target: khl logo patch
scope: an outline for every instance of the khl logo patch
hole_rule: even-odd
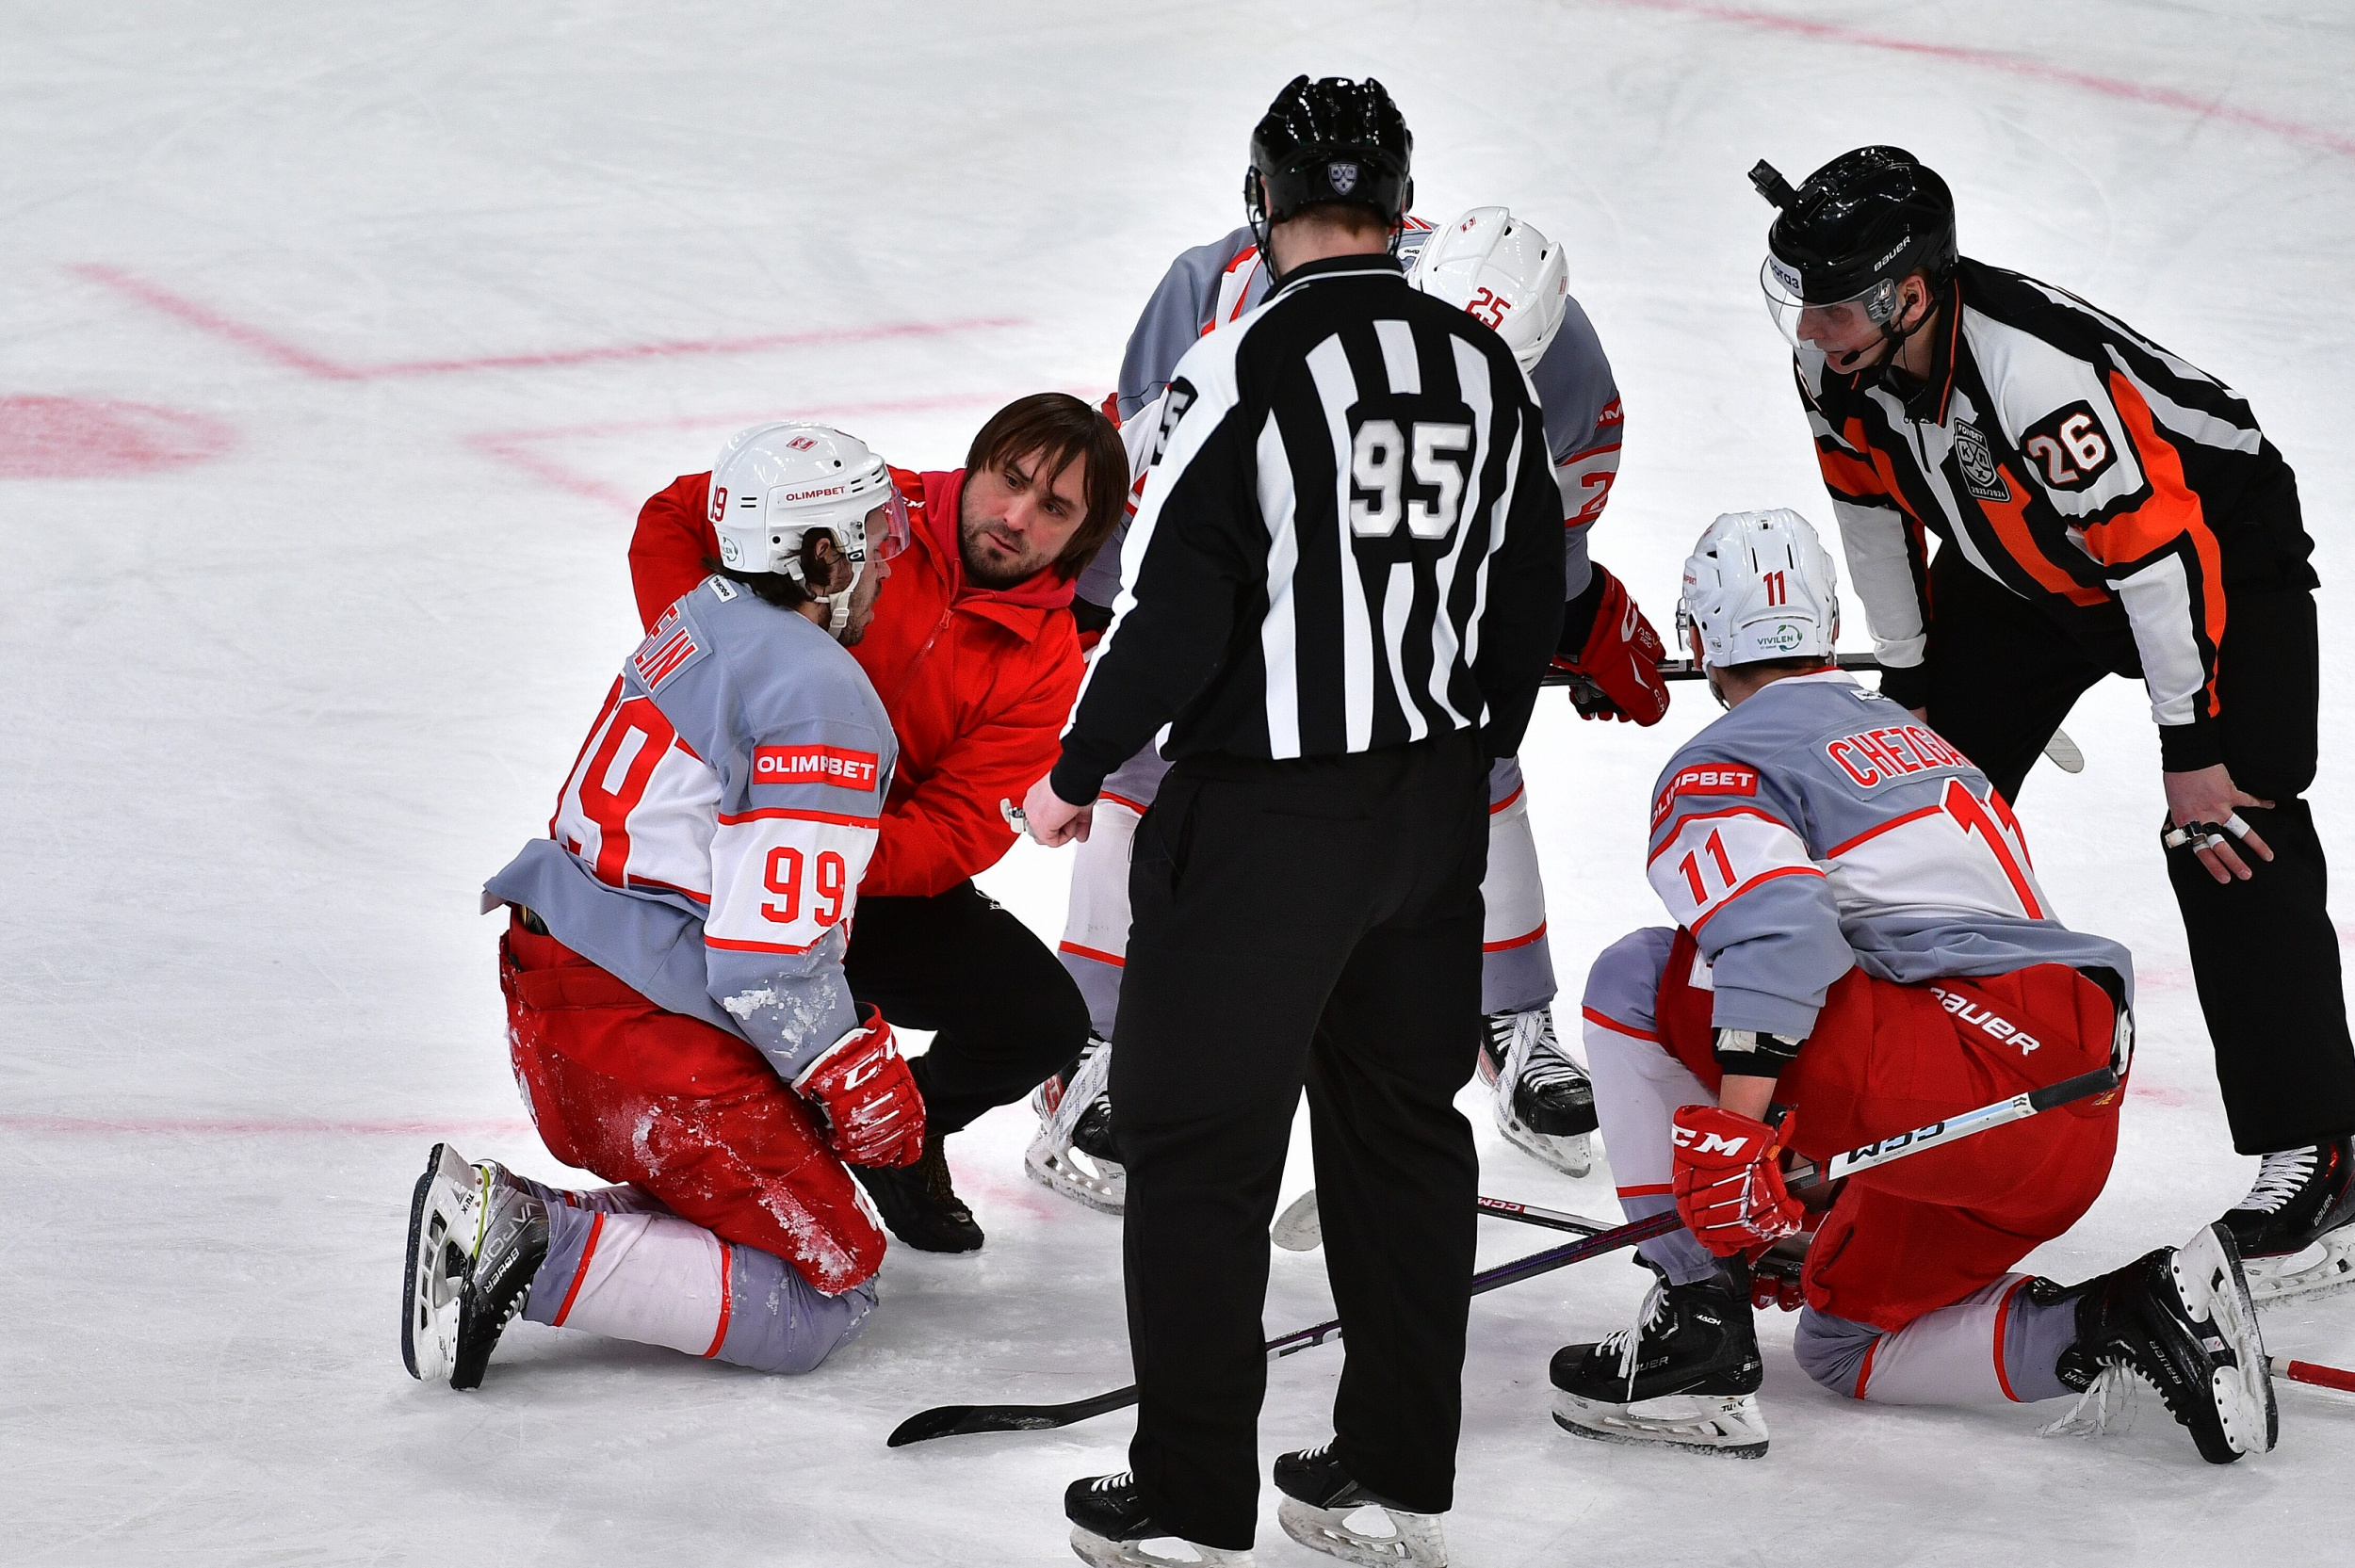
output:
[[[2006,504],[2013,498],[1985,436],[1968,419],[1957,422],[1954,433],[1954,449],[1966,487],[1978,499]]]
[[[1328,179],[1331,186],[1338,195],[1346,196],[1352,192],[1358,182],[1360,175],[1360,166],[1354,162],[1337,162],[1328,165]]]

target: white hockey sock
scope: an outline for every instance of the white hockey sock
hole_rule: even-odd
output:
[[[877,1300],[871,1281],[836,1298],[820,1293],[781,1259],[756,1249],[724,1243],[711,1232],[669,1213],[550,1206],[550,1251],[533,1285],[524,1316],[538,1322],[657,1345],[768,1371],[807,1371],[859,1332]]]

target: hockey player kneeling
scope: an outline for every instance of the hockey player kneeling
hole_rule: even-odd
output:
[[[883,462],[854,438],[817,426],[766,425],[739,434],[720,455],[711,493],[720,569],[671,606],[624,669],[562,787],[548,838],[534,841],[488,884],[484,906],[514,910],[500,953],[513,1068],[542,1138],[557,1158],[623,1185],[588,1192],[560,1190],[436,1146],[415,1188],[402,1353],[414,1377],[473,1388],[512,1317],[654,1344],[766,1371],[804,1372],[858,1333],[872,1308],[885,1237],[844,1165],[906,1166],[921,1156],[924,1107],[885,1022],[855,1013],[840,957],[897,755],[894,733],[868,678],[841,645],[861,636],[907,523]]]
[[[2099,1415],[2128,1373],[2148,1381],[2213,1463],[2270,1448],[2276,1429],[2271,1388],[2240,1259],[2223,1224],[2073,1287],[2010,1271],[2022,1255],[2070,1228],[2101,1193],[2116,1149],[2119,1091],[2069,1105],[1849,1177],[1816,1215],[1786,1190],[1784,1152],[1816,1160],[2103,1067],[2130,1042],[2130,957],[2120,946],[2059,925],[2036,880],[2019,823],[1978,768],[1900,707],[1827,665],[1838,632],[1834,569],[1804,519],[1780,510],[1721,516],[1686,564],[1680,621],[1728,712],[1681,752],[1662,776],[1652,815],[1648,876],[1680,927],[1637,930],[1604,951],[1588,980],[1585,1036],[1603,1132],[1631,1218],[1676,1207],[1688,1227],[1642,1249],[1660,1278],[1633,1328],[1555,1354],[1556,1421],[1577,1435],[1756,1456],[1767,1449],[1749,1265],[1807,1241],[1795,1351],[1808,1374],[1837,1393],[1885,1403],[2030,1402],[2078,1392]]]

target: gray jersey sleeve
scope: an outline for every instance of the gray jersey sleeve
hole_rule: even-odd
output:
[[[1561,328],[1531,374],[1531,381],[1543,405],[1548,442],[1565,509],[1565,598],[1577,599],[1592,579],[1587,533],[1601,513],[1618,469],[1623,412],[1616,380],[1592,322],[1575,299],[1569,299]]]
[[[1179,360],[1209,329],[1220,297],[1222,281],[1238,257],[1257,244],[1249,228],[1239,228],[1220,240],[1183,251],[1173,263],[1138,320],[1129,341],[1117,387],[1119,413],[1124,424],[1139,410],[1161,396]]]
[[[1808,817],[1800,795],[1748,755],[1738,736],[1716,735],[1714,726],[1676,755],[1658,784],[1647,876],[1672,914],[1693,933],[1711,970],[1714,1026],[1803,1039],[1811,1032],[1828,987],[1854,964],[1829,880],[1811,856],[1803,831]]]

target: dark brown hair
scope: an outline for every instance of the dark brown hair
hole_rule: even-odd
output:
[[[1100,411],[1066,393],[1043,393],[1019,398],[998,412],[977,432],[966,461],[966,472],[999,469],[1035,454],[1040,460],[1031,479],[1047,487],[1075,460],[1083,463],[1086,515],[1053,565],[1059,579],[1066,582],[1078,576],[1110,537],[1124,512],[1129,488],[1129,461],[1117,427]]]

